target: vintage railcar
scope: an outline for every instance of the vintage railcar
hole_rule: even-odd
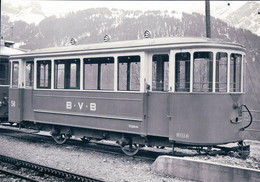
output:
[[[9,83],[10,70],[9,59],[10,55],[20,54],[24,52],[23,51],[16,49],[15,49],[12,47],[14,43],[14,42],[1,39],[0,54],[0,122],[4,122],[8,120],[8,99]]]
[[[154,146],[172,146],[178,144],[197,146],[213,146],[226,143],[243,141],[243,129],[248,126],[248,122],[243,121],[243,115],[242,108],[244,104],[244,78],[243,67],[245,60],[245,48],[238,44],[203,38],[183,37],[170,37],[117,42],[108,42],[86,45],[70,46],[57,48],[48,48],[13,56],[10,59],[12,69],[11,74],[11,83],[9,93],[9,121],[19,123],[21,127],[33,127],[38,130],[49,131],[57,143],[63,143],[73,135],[87,141],[91,139],[106,139],[118,141],[123,151],[129,155],[134,155],[143,145]]]

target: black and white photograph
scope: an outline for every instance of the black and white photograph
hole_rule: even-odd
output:
[[[75,182],[79,181],[104,182],[260,182],[260,1],[209,0],[177,1],[173,0],[161,1],[153,0],[149,1],[69,0],[0,0],[1,10],[0,83],[0,182]]]

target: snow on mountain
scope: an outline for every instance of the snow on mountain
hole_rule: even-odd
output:
[[[260,2],[258,1],[251,1],[247,2],[239,8],[235,10],[232,10],[230,6],[232,6],[232,2],[229,4],[223,4],[223,6],[222,7],[218,7],[218,9],[214,11],[215,16],[223,20],[232,26],[239,28],[247,29],[260,36],[260,16],[258,13],[260,9]]]
[[[26,22],[30,24],[32,23],[39,24],[42,20],[46,18],[46,16],[43,12],[40,4],[36,2],[32,2],[25,4],[21,6],[15,6],[7,1],[4,1],[6,2],[2,4],[1,14],[9,16],[11,22],[12,21],[17,21],[21,20]]]
[[[243,6],[233,13],[227,16],[227,19],[235,25],[235,27],[238,27],[250,30],[254,33],[260,36],[260,16],[258,13],[258,12],[260,9],[260,2],[254,1],[253,2],[249,2],[247,3]]]
[[[258,12],[260,8],[260,1],[252,1],[237,3],[233,3],[232,1],[228,2],[211,2],[211,15],[224,21],[228,23],[228,24],[237,28],[242,28],[247,29],[260,36],[260,16]],[[50,15],[45,14],[42,7],[40,3],[36,1],[29,1],[22,4],[21,3],[15,6],[14,4],[6,0],[2,5],[2,10],[1,8],[2,15],[8,15],[11,21],[16,21],[21,20],[26,22],[30,24],[34,23],[37,25],[43,20]],[[115,26],[119,26],[124,18],[133,18],[137,19],[145,13],[146,17],[150,13],[154,13],[154,11],[145,11],[147,12],[139,11],[133,11],[133,13],[123,15],[126,17],[122,17],[122,12],[113,8],[110,17],[105,17],[109,19],[116,17],[117,21]],[[170,10],[158,11],[159,14],[163,14],[165,16],[174,17],[180,20],[182,19],[182,9],[178,9],[174,10]],[[199,14],[204,14],[204,11],[201,11],[201,9],[197,9]]]

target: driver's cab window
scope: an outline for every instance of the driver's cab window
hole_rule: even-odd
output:
[[[12,67],[12,87],[18,87],[18,86],[19,80],[18,82],[19,76],[19,62],[13,62]]]

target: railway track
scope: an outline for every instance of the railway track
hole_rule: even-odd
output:
[[[70,139],[64,144],[59,146],[66,147],[71,147],[71,146],[85,150],[98,152],[115,155],[118,155],[126,157],[135,158],[154,161],[158,156],[163,155],[167,155],[179,157],[192,157],[206,155],[227,155],[229,151],[231,151],[229,147],[227,148],[223,146],[218,148],[222,150],[214,150],[208,151],[204,149],[191,147],[186,147],[182,148],[180,145],[179,150],[175,150],[173,154],[171,148],[166,149],[162,150],[154,149],[150,147],[141,148],[138,153],[134,156],[126,156],[122,151],[120,147],[116,144],[104,142],[105,143],[93,140],[90,142],[83,142],[78,139]],[[0,128],[0,135],[3,135],[24,140],[31,142],[48,144],[53,145],[59,145],[53,139],[50,135],[40,135],[34,132],[29,133],[18,129],[14,130],[10,130],[10,128]]]
[[[97,141],[93,141],[85,143],[80,140],[72,139],[71,139],[66,142],[67,143],[60,146],[65,147],[69,147],[73,146],[73,147],[91,151],[99,152],[108,154],[124,156],[124,157],[135,158],[146,160],[150,160],[154,161],[158,156],[163,155],[172,155],[180,157],[190,157],[197,156],[206,155],[206,153],[198,153],[189,149],[189,152],[176,151],[173,155],[170,148],[167,150],[168,149],[161,150],[163,149],[157,150],[159,149],[147,148],[142,149],[134,156],[128,156],[123,153],[119,145],[108,143],[104,143]],[[28,141],[31,142],[48,144],[53,145],[59,145],[54,142],[52,137],[47,135],[41,135],[33,133],[25,133],[18,130],[11,130],[0,128],[0,135],[2,135],[10,137]]]
[[[7,178],[8,177],[12,177],[16,179],[19,179],[24,180],[30,182],[37,182],[37,180],[31,178],[20,174],[18,174],[15,172],[13,172],[9,170],[0,169],[0,174],[5,174]]]
[[[74,173],[61,170],[41,165],[34,163],[21,160],[6,156],[0,155],[0,161],[12,165],[17,169],[25,168],[31,170],[33,170],[33,172],[38,173],[40,177],[41,176],[47,175],[51,177],[60,178],[59,182],[60,181],[75,181],[94,182],[103,182],[103,180],[81,175]],[[16,171],[4,169],[0,169],[0,173],[3,173],[9,176],[14,176],[14,177],[22,180],[35,182],[38,181],[43,181],[35,179],[35,175],[32,177],[26,173],[26,174],[20,174]],[[22,173],[24,172],[18,171]]]
[[[81,140],[72,139],[68,140],[65,144],[61,145],[57,144],[53,139],[51,136],[45,135],[41,135],[33,133],[25,133],[18,130],[12,130],[0,128],[0,135],[15,138],[19,140],[22,140],[33,143],[44,143],[44,145],[58,145],[63,148],[72,147],[75,149],[80,149],[108,154],[127,157],[132,158],[138,158],[138,159],[154,161],[159,155],[167,155],[170,153],[168,152],[164,152],[150,151],[140,150],[138,154],[134,156],[128,156],[123,153],[118,145],[109,143],[104,143],[97,141],[86,142],[82,142]]]
[[[170,155],[170,152],[157,152],[145,150],[140,150],[137,156],[133,156],[131,157],[126,155],[122,153],[120,147],[110,144],[98,142],[92,142],[85,144],[78,140],[68,140],[67,144],[60,145],[56,144],[50,136],[46,136],[31,134],[24,133],[13,131],[4,130],[0,129],[0,135],[7,136],[2,139],[7,140],[11,140],[12,143],[18,142],[16,143],[34,143],[38,146],[42,146],[42,147],[46,148],[50,147],[52,150],[58,147],[60,149],[64,150],[68,153],[75,154],[72,152],[76,151],[83,152],[90,155],[92,157],[95,152],[98,157],[102,156],[101,164],[105,163],[110,162],[110,155],[100,155],[100,153],[111,154],[112,160],[123,157],[121,160],[126,161],[130,160],[131,161],[136,161],[141,162],[139,161],[147,162],[147,160],[150,165],[154,160],[156,158],[160,155],[164,155],[164,153]],[[194,156],[203,157],[203,154],[198,154],[194,150],[190,156]],[[216,158],[223,158],[220,156]],[[154,150],[158,150],[155,147]],[[204,156],[207,158],[210,156]],[[141,158],[143,160],[137,160]],[[103,159],[106,162],[102,162]],[[165,151],[166,149],[162,150]],[[81,173],[84,174],[86,173]]]

